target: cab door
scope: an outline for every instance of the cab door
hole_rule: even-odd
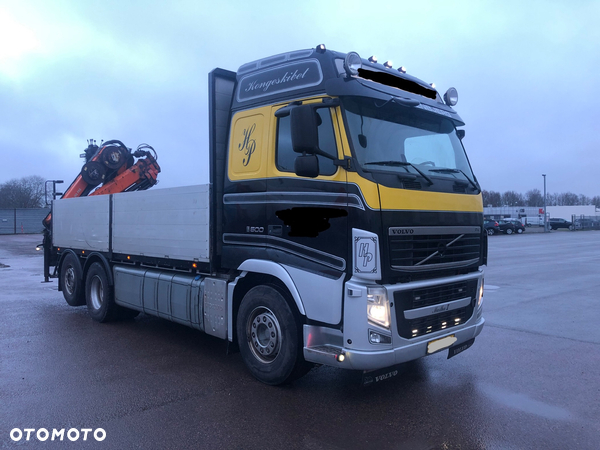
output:
[[[347,269],[348,259],[348,209],[347,176],[344,168],[334,164],[334,160],[344,160],[338,123],[338,110],[334,107],[317,109],[318,121],[319,148],[331,155],[333,160],[319,155],[319,175],[315,178],[298,177],[294,171],[294,163],[298,153],[293,152],[291,137],[291,116],[275,117],[275,112],[286,104],[273,106],[271,117],[272,139],[267,165],[266,217],[267,221],[266,239],[267,249],[270,259],[290,267],[325,276],[331,279],[339,279]],[[322,102],[321,97],[308,102]]]

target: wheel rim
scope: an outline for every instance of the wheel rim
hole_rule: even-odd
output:
[[[75,271],[73,267],[69,266],[66,271],[65,274],[65,288],[67,292],[69,295],[73,295],[75,290]]]
[[[103,301],[103,286],[101,281],[99,277],[95,276],[91,281],[90,288],[90,298],[93,308],[97,310],[101,308]]]
[[[487,232],[488,235],[492,235],[494,234],[493,230],[489,229]]]
[[[246,329],[247,338],[249,346],[254,356],[260,361],[267,364],[273,362],[278,355],[281,348],[281,340],[282,338],[280,326],[276,316],[270,309],[263,307],[259,307],[254,309],[248,318]]]

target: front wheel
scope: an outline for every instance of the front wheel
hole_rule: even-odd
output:
[[[506,230],[506,234],[510,235],[511,234],[513,233],[513,230],[509,228]]]
[[[488,236],[490,236],[494,235],[494,230],[492,229],[488,229],[487,232]]]
[[[238,312],[236,328],[239,348],[244,362],[254,377],[265,384],[278,385],[293,381],[308,372],[312,366],[303,359],[303,349],[302,325],[296,318],[290,306],[282,293],[273,286],[267,285],[261,285],[250,289],[243,298]]]
[[[518,235],[519,234],[522,234],[524,230],[520,228],[517,230]]]

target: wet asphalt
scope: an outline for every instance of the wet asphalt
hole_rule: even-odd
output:
[[[600,449],[600,231],[553,232],[491,237],[483,308],[487,324],[471,349],[447,361],[444,352],[399,367],[399,376],[373,386],[360,387],[361,374],[320,366],[292,385],[271,388],[254,380],[246,370],[238,353],[226,355],[226,343],[188,328],[143,314],[131,321],[97,324],[87,316],[86,307],[69,308],[54,282],[43,283],[42,255],[33,248],[41,239],[39,235],[0,236],[0,448],[203,449],[517,449]],[[38,429],[80,429],[78,441],[39,441],[35,435]],[[35,429],[28,442],[25,435],[16,443],[9,437],[12,429]],[[84,442],[82,429],[105,429],[106,439],[97,442],[90,431]]]

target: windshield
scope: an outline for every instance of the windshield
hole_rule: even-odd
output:
[[[346,97],[343,101],[350,139],[360,166],[366,171],[374,171],[378,170],[411,173],[429,180],[441,177],[466,180],[470,182],[474,179],[469,163],[453,123],[448,119],[425,113],[418,109],[401,107],[392,101],[386,102]]]

